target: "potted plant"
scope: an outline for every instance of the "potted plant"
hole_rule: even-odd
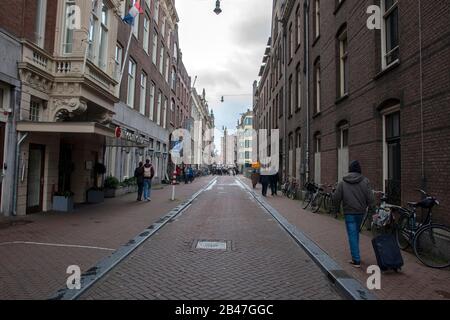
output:
[[[90,203],[99,203],[104,202],[105,195],[104,190],[103,188],[95,187],[94,187],[87,190],[87,202]]]
[[[70,191],[65,191],[63,192],[56,192],[53,197],[52,209],[55,211],[64,212],[72,212],[74,207],[73,198],[74,193]]]
[[[105,179],[104,186],[105,191],[104,194],[105,194],[105,198],[113,198],[117,196],[118,195],[117,192],[120,186],[119,180],[117,178],[110,176]]]

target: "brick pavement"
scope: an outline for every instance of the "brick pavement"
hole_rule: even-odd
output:
[[[81,299],[194,299],[214,299],[341,299],[335,289],[319,268],[295,242],[287,234],[256,202],[233,177],[220,177],[217,183],[199,196],[185,212],[137,249],[108,274],[82,295]],[[231,241],[231,249],[227,251],[205,250],[195,249],[196,240],[222,240]]]
[[[376,260],[371,243],[372,235],[368,232],[361,235],[362,270],[355,269],[348,264],[350,257],[348,242],[344,222],[335,219],[326,214],[314,214],[301,208],[301,202],[291,200],[281,196],[273,197],[269,196],[266,200],[292,224],[306,234],[309,238],[315,242],[345,270],[352,276],[363,284],[368,280],[365,271],[369,265],[376,265]],[[388,273],[382,275],[382,289],[373,293],[380,299],[387,299],[392,300],[405,299],[409,300],[416,299],[450,299],[450,270],[431,269],[423,265],[412,253],[402,252],[405,264],[400,274]],[[251,185],[250,180],[240,177],[241,181]],[[261,193],[261,188],[259,184],[256,191]]]
[[[75,264],[81,266],[82,273],[147,227],[209,182],[213,177],[204,177],[195,180],[193,184],[177,186],[176,202],[169,201],[172,188],[168,186],[158,190],[153,190],[152,202],[135,202],[136,194],[130,194],[119,198],[107,199],[104,204],[83,205],[72,213],[47,213],[0,220],[0,299],[47,299],[59,289],[64,286],[67,277],[66,270],[67,266]],[[16,241],[72,245],[93,246],[98,248],[61,247],[18,243],[10,243]],[[6,227],[11,222],[16,223],[12,226]]]

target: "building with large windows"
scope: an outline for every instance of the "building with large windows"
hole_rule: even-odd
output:
[[[1,185],[7,183],[10,188],[2,188],[0,206],[4,215],[19,215],[52,210],[54,197],[58,195],[70,195],[75,203],[86,203],[89,192],[96,191],[103,186],[105,176],[114,176],[121,180],[131,177],[138,161],[149,157],[156,168],[155,183],[167,178],[169,151],[169,134],[174,129],[175,109],[170,100],[174,98],[177,69],[172,67],[181,63],[177,32],[178,18],[173,0],[146,0],[140,2],[144,12],[137,17],[132,27],[121,20],[135,1],[101,0],[94,1],[74,0],[27,0],[2,6],[3,13],[0,17],[0,34],[2,61],[0,68],[0,143],[2,168]],[[190,89],[190,79],[186,73],[184,77],[186,92]],[[131,39],[128,56],[126,52],[128,39]],[[185,92],[185,105],[189,105]]]
[[[445,147],[450,145],[450,110],[448,106],[450,95],[450,80],[448,71],[450,64],[449,21],[450,7],[443,1],[428,2],[418,1],[413,4],[406,0],[390,1],[386,0],[366,1],[275,0],[273,8],[272,33],[264,57],[254,99],[255,128],[280,128],[281,170],[284,178],[297,178],[301,184],[309,180],[324,184],[332,184],[347,174],[349,161],[355,158],[361,162],[365,175],[369,178],[375,189],[387,192],[390,203],[403,203],[420,200],[420,194],[415,189],[421,188],[442,200],[443,205],[437,211],[436,220],[449,223],[450,219],[448,213],[450,200],[448,193],[450,151]],[[373,5],[378,5],[382,15],[373,17],[366,10]],[[380,29],[370,27],[369,21],[379,22]]]
[[[244,172],[244,168],[251,168],[252,163],[253,151],[253,139],[254,135],[253,126],[253,112],[248,108],[247,112],[243,113],[237,125],[237,161],[240,172]]]
[[[118,1],[28,1],[2,6],[3,13],[0,19],[0,27],[16,39],[20,39],[21,49],[17,66],[21,83],[20,108],[15,115],[17,139],[19,145],[15,183],[11,184],[14,195],[14,207],[5,214],[14,213],[20,215],[52,209],[52,199],[56,192],[74,192],[74,202],[86,202],[86,190],[100,186],[101,177],[96,170],[101,166],[106,137],[114,137],[114,130],[108,126],[114,114],[114,105],[118,100],[114,93],[117,82],[117,71],[114,60],[117,26],[120,20],[120,7]],[[16,12],[24,12],[19,17]]]
[[[173,103],[171,84],[175,81],[176,73],[170,72],[173,68],[174,52],[177,45],[176,29],[178,21],[178,17],[172,0],[160,1],[141,1],[141,6],[143,13],[138,16],[133,27],[121,21],[118,27],[118,36],[115,45],[115,57],[114,61],[117,67],[124,70],[121,81],[119,95],[120,101],[116,103],[112,126],[120,129],[124,139],[109,139],[106,150],[107,155],[106,160],[109,175],[117,178],[121,181],[128,178],[133,177],[135,168],[140,160],[150,159],[155,169],[154,183],[159,183],[167,178],[169,154],[169,135],[173,128],[173,121],[175,114]],[[134,5],[134,0],[122,1],[122,11],[127,12],[129,7]],[[131,38],[128,57],[124,56],[131,33]]]

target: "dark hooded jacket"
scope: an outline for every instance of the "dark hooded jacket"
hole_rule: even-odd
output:
[[[373,192],[370,186],[369,180],[360,173],[358,172],[353,172],[343,178],[343,181],[339,183],[337,188],[333,196],[333,200],[335,208],[339,208],[342,201],[343,203],[344,214],[349,215],[356,215],[354,214],[364,215],[368,207],[372,211],[375,201]]]

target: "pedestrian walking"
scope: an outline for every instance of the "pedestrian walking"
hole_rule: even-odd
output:
[[[187,169],[187,183],[192,183],[194,179],[194,174],[193,170],[191,166],[190,165]]]
[[[276,196],[277,195],[278,177],[278,173],[277,173],[270,175],[270,184],[271,192],[272,196]]]
[[[252,171],[251,178],[253,189],[255,189],[260,179],[260,176],[257,169],[253,169]]]
[[[144,192],[143,190],[144,195],[144,199],[147,201],[151,201],[150,196],[151,198],[151,188],[152,180],[154,176],[154,169],[148,158],[144,166],[144,175],[143,173],[144,181]]]
[[[144,167],[143,162],[139,162],[138,167],[135,169],[134,176],[136,179],[137,184],[138,188],[138,192],[137,201],[142,201],[142,197],[144,186]]]
[[[270,175],[265,174],[261,174],[261,178],[262,190],[262,195],[265,197],[267,197],[267,192],[270,181]]]
[[[349,174],[342,179],[344,180],[340,182],[333,196],[334,207],[339,210],[342,201],[344,210],[347,233],[352,259],[349,264],[359,269],[361,265],[361,260],[359,246],[359,230],[366,210],[373,210],[375,202],[373,193],[368,179],[362,175],[362,171],[360,163],[357,161],[352,161],[349,167]]]

